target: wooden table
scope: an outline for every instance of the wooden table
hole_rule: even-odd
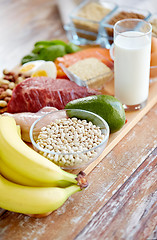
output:
[[[36,219],[20,214],[0,210],[0,240],[67,240],[73,239],[82,240],[127,239],[131,240],[146,239],[157,239],[157,158],[157,103],[116,146],[93,170],[88,176],[89,186],[85,191],[75,194],[67,200],[63,206],[46,218]],[[10,69],[20,62],[20,59],[31,50],[35,41],[47,39],[66,39],[65,33],[62,27],[55,1],[51,0],[42,0],[8,1],[0,0],[0,28],[1,32],[0,41],[0,70],[5,68]]]

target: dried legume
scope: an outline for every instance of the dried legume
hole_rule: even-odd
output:
[[[41,151],[39,152],[50,160],[61,166],[68,167],[82,165],[82,163],[86,163],[90,161],[97,156],[97,152],[101,150],[99,148],[91,150],[90,149],[98,146],[103,140],[106,135],[102,134],[100,128],[95,125],[91,122],[87,122],[86,120],[79,120],[76,118],[64,118],[56,120],[50,124],[42,128],[40,133],[36,142],[38,146],[39,146],[45,150],[48,150],[57,153],[63,153],[59,154],[48,153]]]

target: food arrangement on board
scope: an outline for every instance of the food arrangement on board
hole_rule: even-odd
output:
[[[97,159],[106,147],[110,134],[113,134],[121,129],[127,121],[122,103],[113,96],[103,94],[107,82],[113,81],[114,69],[114,62],[110,55],[110,50],[100,46],[88,46],[84,49],[79,47],[73,43],[69,43],[56,39],[58,40],[42,41],[36,42],[31,53],[22,58],[20,66],[17,66],[15,70],[9,71],[5,69],[0,80],[0,184],[0,189],[1,193],[0,202],[0,206],[4,209],[37,217],[45,216],[57,209],[73,194],[82,190],[88,186],[88,183],[84,172],[80,171],[78,174],[70,173],[67,170],[84,168]],[[101,35],[99,32],[100,22],[104,15],[110,16],[106,30],[108,36],[109,44],[113,42],[113,29],[108,27],[113,24],[117,19],[126,18],[138,18],[145,19],[148,15],[137,13],[128,13],[125,8],[116,12],[117,6],[110,4],[110,6],[103,6],[93,1],[89,7],[93,11],[101,11],[98,21],[91,19],[88,10],[90,9],[82,5],[79,9],[78,15],[72,17],[73,23],[77,29],[76,35],[80,38],[85,38],[88,40],[97,41]],[[153,34],[152,38],[151,59],[151,67],[157,67],[157,39]],[[151,69],[150,74],[152,78],[157,76],[156,69]],[[67,69],[74,78],[71,80],[65,69]],[[95,21],[91,24],[89,20]],[[153,19],[153,25],[156,21]],[[153,30],[155,34],[155,26]]]
[[[111,115],[110,119],[115,116],[120,106],[123,113],[122,123],[117,130],[125,124],[125,114],[120,102],[113,97],[112,101],[109,101],[110,96],[105,96],[105,101],[98,99],[99,94],[102,97],[100,89],[81,86],[74,82],[70,81],[60,67],[60,61],[66,67],[70,67],[82,60],[91,59],[101,64],[112,73],[113,62],[110,57],[109,51],[100,47],[80,50],[72,45],[74,53],[69,53],[59,57],[53,62],[49,59],[39,59],[26,62],[25,56],[25,63],[17,67],[15,71],[10,71],[4,70],[1,85],[2,92],[1,97],[10,89],[11,91],[9,100],[5,106],[1,105],[0,128],[0,143],[1,165],[0,169],[1,173],[0,186],[1,192],[5,192],[4,197],[0,199],[0,206],[8,210],[35,216],[43,216],[61,206],[68,197],[75,192],[79,191],[88,185],[84,172],[77,174],[68,173],[65,169],[70,167],[79,169],[82,166],[88,164],[99,156],[104,149],[107,143],[109,135],[109,118],[95,114],[94,108],[89,107],[90,112],[79,103],[75,108],[72,101],[78,99],[82,99],[82,102],[87,101],[87,105],[91,105],[90,101],[87,97],[91,97],[97,106],[101,101],[105,111],[105,106],[110,108]],[[32,132],[36,144],[40,148],[40,151],[31,148],[25,143],[32,142],[30,131],[33,123],[38,123],[40,118],[39,125]],[[43,41],[39,43],[45,44],[51,42],[61,42],[58,40],[54,41]],[[69,110],[68,104],[70,103],[74,106]],[[39,204],[35,206],[36,201],[40,198]],[[15,198],[15,192],[18,191],[18,197]],[[112,102],[119,104],[116,108]],[[41,45],[35,45],[42,50]],[[49,150],[51,154],[42,151]],[[101,75],[101,67],[98,74]],[[98,97],[94,101],[94,95]],[[32,201],[27,200],[31,197]],[[48,134],[46,139],[46,130]],[[105,72],[102,73],[106,77]],[[49,140],[53,138],[53,142]],[[7,100],[4,97],[3,101]]]
[[[1,171],[0,182],[1,197],[0,198],[0,206],[8,210],[9,210],[26,214],[44,214],[51,211],[51,212],[56,209],[63,204],[66,199],[72,194],[82,189],[88,185],[83,172],[81,172],[77,175],[66,172],[60,168],[55,164],[43,157],[28,146],[24,142],[19,136],[14,118],[7,116],[2,116],[0,119],[0,138],[1,146],[0,150],[1,156],[0,160],[1,162]]]

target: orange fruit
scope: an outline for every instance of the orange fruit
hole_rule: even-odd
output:
[[[153,52],[151,55],[151,61],[150,66],[151,64],[150,73],[150,78],[156,78],[157,76],[157,52]]]
[[[156,52],[157,54],[157,38],[156,37],[152,37],[151,44],[151,53],[152,53]]]
[[[153,52],[151,55],[151,60],[150,65],[153,66],[157,66],[157,52]]]

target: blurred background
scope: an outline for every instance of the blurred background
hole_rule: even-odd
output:
[[[34,43],[40,40],[57,39],[57,38],[66,40],[67,38],[63,26],[64,24],[68,23],[69,19],[69,15],[73,8],[82,1],[78,0],[33,0],[20,0],[22,1],[14,0],[0,0],[0,33],[1,31],[0,40],[0,73],[5,68],[10,70],[20,63],[20,59],[29,52],[32,48]],[[110,0],[110,2],[115,2],[118,4],[132,7],[140,9],[145,9],[151,11],[151,13],[157,12],[157,0],[115,0],[117,1]]]

